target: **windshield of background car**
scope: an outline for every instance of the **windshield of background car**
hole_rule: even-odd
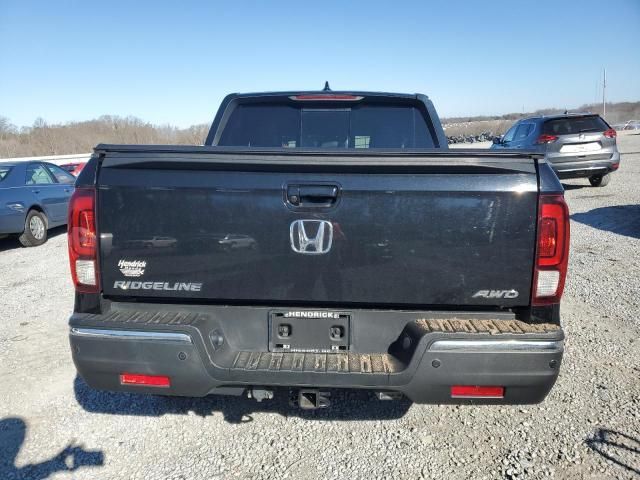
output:
[[[414,106],[387,104],[382,105],[364,104],[345,107],[327,108],[316,108],[283,104],[256,104],[238,105],[231,114],[218,142],[219,146],[270,147],[295,148],[299,147],[322,148],[433,148],[435,143],[422,112]]]
[[[609,128],[609,127],[603,119],[596,115],[592,116],[572,117],[549,120],[544,123],[543,134],[554,135],[565,135],[592,132],[603,132]]]
[[[12,167],[2,166],[0,166],[0,182],[4,180],[8,175],[11,170]]]

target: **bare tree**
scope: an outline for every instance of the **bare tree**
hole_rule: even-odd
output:
[[[11,124],[8,118],[0,115],[0,141],[3,141],[7,139],[10,134],[15,134],[17,130],[15,125]]]

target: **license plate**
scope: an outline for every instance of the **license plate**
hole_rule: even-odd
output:
[[[300,310],[302,311],[278,311],[270,313],[269,322],[269,351],[278,352],[313,353],[336,353],[349,351],[350,341],[350,315],[344,312]]]
[[[598,142],[590,142],[588,143],[563,145],[560,150],[560,152],[565,153],[579,153],[597,151],[601,149],[601,144]]]

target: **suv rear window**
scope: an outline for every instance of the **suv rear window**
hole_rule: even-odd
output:
[[[0,181],[3,181],[8,175],[11,170],[11,167],[0,166]]]
[[[600,117],[596,115],[591,116],[572,117],[549,120],[544,123],[543,134],[556,135],[562,135],[575,134],[587,132],[603,132],[609,128],[605,121]]]
[[[230,116],[218,142],[220,146],[267,147],[295,148],[299,147],[322,148],[434,148],[434,142],[424,117],[418,108],[408,105],[382,105],[364,104],[342,108],[313,108],[274,104],[250,104],[237,106]]]

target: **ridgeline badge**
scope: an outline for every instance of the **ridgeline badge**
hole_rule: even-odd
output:
[[[136,281],[115,281],[113,289],[132,290],[145,290],[168,291],[183,291],[200,292],[202,287],[202,283],[188,282],[174,282],[172,283],[168,282]]]
[[[120,259],[118,263],[118,267],[123,275],[127,277],[139,277],[143,275],[145,270],[146,265],[146,261],[136,260],[129,261],[129,260]]]

